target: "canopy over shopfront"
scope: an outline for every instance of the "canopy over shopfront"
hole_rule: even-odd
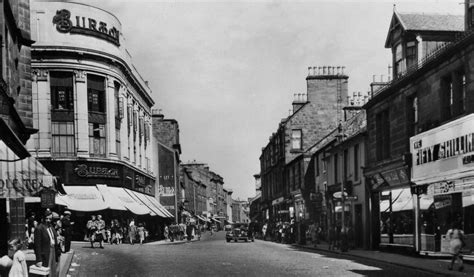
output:
[[[117,187],[110,187],[106,185],[97,185],[95,186],[65,186],[66,195],[58,195],[56,198],[56,202],[60,205],[67,206],[68,209],[75,211],[90,212],[104,210],[108,209],[124,211],[127,210],[137,215],[146,215],[159,216],[165,218],[172,218],[173,216],[168,212],[164,208],[154,197],[130,190],[125,188]]]
[[[54,177],[43,167],[41,163],[31,156],[25,157],[19,157],[0,139],[0,198],[21,198],[25,197],[38,196],[40,191],[45,188],[54,188]]]

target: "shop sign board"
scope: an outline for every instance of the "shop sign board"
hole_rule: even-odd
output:
[[[412,156],[412,181],[417,184],[431,183],[444,180],[448,177],[455,174],[462,177],[466,177],[473,174],[469,172],[474,169],[474,114],[471,114],[438,127],[419,134],[410,138],[410,152]]]
[[[44,189],[46,190],[42,190],[40,194],[41,203],[41,207],[44,208],[53,208],[55,205],[55,197],[56,193],[51,189]]]

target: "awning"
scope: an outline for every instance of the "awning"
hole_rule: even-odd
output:
[[[161,217],[165,218],[167,217],[163,212],[153,205],[150,201],[146,196],[145,194],[139,192],[131,191],[129,190],[128,192],[133,194],[134,195],[146,206],[152,211],[152,215],[160,216]]]
[[[108,186],[102,184],[98,184],[97,187],[99,191],[102,195],[104,200],[109,208],[109,209],[116,210],[120,210],[124,211],[127,210],[123,202],[111,193]]]
[[[215,221],[217,223],[221,223],[221,221],[214,218],[211,218],[211,220]]]
[[[145,196],[150,200],[151,204],[152,203],[160,210],[167,216],[165,217],[174,218],[174,214],[173,216],[167,209],[163,207],[155,197],[148,195]]]
[[[151,210],[138,200],[131,196],[131,192],[126,192],[130,190],[124,188],[118,187],[108,187],[108,188],[112,195],[113,195],[118,198],[129,211],[137,215],[143,215],[150,214]]]
[[[103,198],[96,186],[63,186],[68,195],[56,195],[56,202],[61,202],[65,204],[69,210],[87,212],[98,211],[108,209],[109,207]]]
[[[226,221],[230,224],[234,224],[235,223],[230,220],[228,220]]]
[[[23,158],[19,156],[11,149],[6,145],[4,141],[0,139],[0,198],[18,198],[34,196],[38,196],[40,191],[44,188],[53,188],[53,177],[49,171],[35,158],[30,156]],[[1,127],[0,129],[0,133],[4,131]]]

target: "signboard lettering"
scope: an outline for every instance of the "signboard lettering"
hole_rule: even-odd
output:
[[[74,170],[77,176],[85,178],[119,178],[119,171],[117,168],[99,167],[89,167],[85,164],[79,164]]]
[[[73,23],[71,19],[71,11],[64,9],[57,11],[55,16],[53,18],[53,24],[56,24],[57,31],[62,33],[81,34],[92,36],[105,40],[114,44],[120,47],[120,40],[119,42],[120,32],[115,27],[109,28],[106,23],[101,21],[97,22],[96,20],[91,18],[87,18],[83,16],[75,16],[75,22]]]

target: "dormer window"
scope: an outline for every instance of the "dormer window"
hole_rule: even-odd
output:
[[[401,43],[395,47],[395,55],[394,59],[395,71],[397,75],[397,76],[402,74],[405,70],[404,64],[403,61],[403,48]]]
[[[413,67],[411,66],[415,66],[417,63],[417,49],[415,41],[411,41],[406,44],[406,65],[407,69]]]

